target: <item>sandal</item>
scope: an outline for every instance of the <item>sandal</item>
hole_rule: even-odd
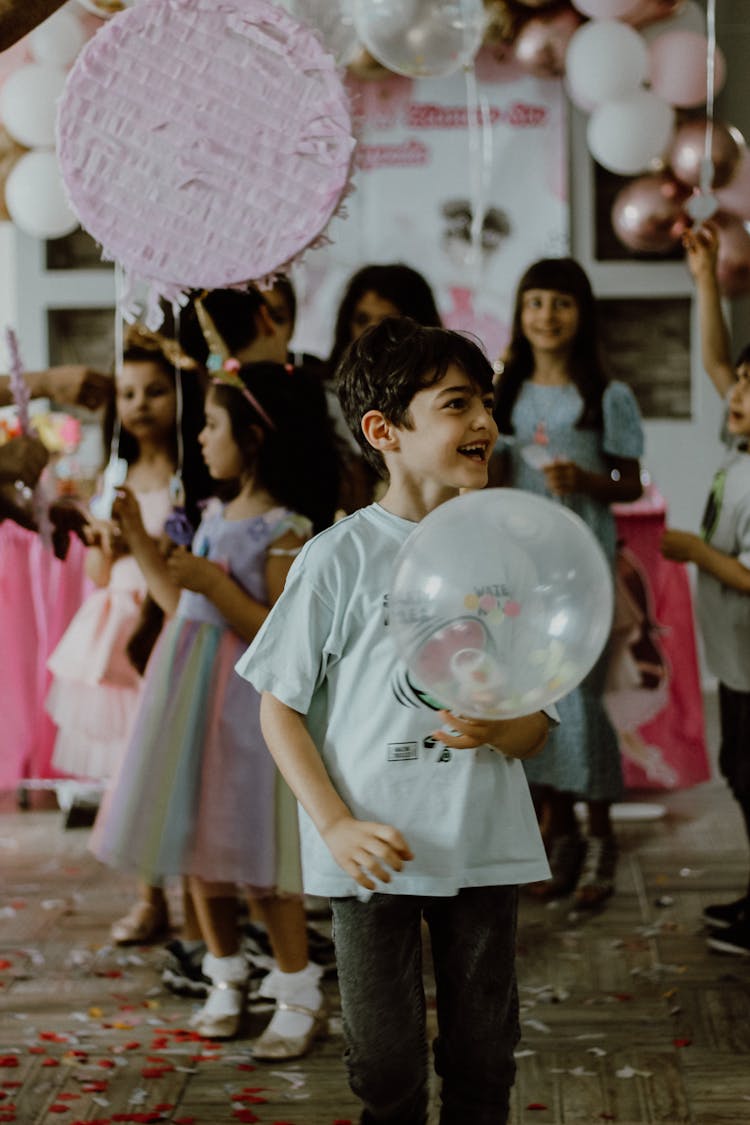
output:
[[[617,843],[613,834],[602,837],[590,837],[586,842],[585,860],[576,886],[574,900],[577,907],[589,909],[599,906],[611,896],[614,890],[614,879],[618,854]]]
[[[249,1045],[253,1057],[259,1060],[286,1060],[298,1058],[306,1054],[316,1039],[325,1036],[327,1029],[327,1020],[326,1007],[323,1001],[317,1009],[278,1000],[276,1006],[276,1012],[294,1012],[309,1017],[311,1022],[306,1032],[295,1036],[285,1036],[274,1031],[270,1026],[255,1040]]]
[[[556,836],[550,841],[548,857],[552,875],[551,879],[531,885],[530,891],[538,899],[549,899],[562,897],[570,893],[577,884],[585,851],[585,842],[578,832],[573,834]]]
[[[239,1033],[244,1017],[248,972],[247,962],[241,953],[217,958],[208,951],[203,958],[202,970],[211,983],[205,1003],[190,1019],[190,1024],[200,1036],[215,1039],[231,1039]]]
[[[169,929],[169,920],[166,904],[157,905],[143,901],[137,901],[125,916],[113,923],[110,932],[111,940],[118,945],[150,943],[163,936]]]

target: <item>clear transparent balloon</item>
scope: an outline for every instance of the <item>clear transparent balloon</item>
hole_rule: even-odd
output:
[[[446,76],[470,64],[480,46],[485,24],[483,0],[354,0],[354,20],[356,29],[363,44],[378,61],[394,72],[411,77]]]
[[[501,720],[532,713],[572,691],[593,667],[607,643],[612,618],[613,588],[610,565],[593,533],[581,519],[561,503],[514,489],[493,489],[452,499],[427,516],[405,543],[396,560],[388,604],[389,628],[415,689],[429,702],[463,715]]]

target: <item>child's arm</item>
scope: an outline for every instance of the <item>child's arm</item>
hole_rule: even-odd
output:
[[[721,552],[697,535],[686,531],[670,529],[665,532],[661,542],[661,551],[664,557],[673,561],[694,563],[698,568],[711,575],[724,585],[745,594],[750,594],[750,570],[735,557]]]
[[[446,746],[458,749],[470,749],[487,744],[508,757],[522,759],[531,757],[540,752],[545,745],[550,727],[550,718],[542,711],[526,716],[505,720],[486,720],[459,716],[447,711],[441,711],[440,715],[447,727],[460,733],[451,733],[446,729],[437,730],[432,735]]]
[[[212,602],[236,633],[249,643],[256,635],[282,591],[295,554],[304,545],[304,540],[292,530],[273,542],[274,550],[288,553],[279,555],[268,555],[265,570],[268,604],[264,604],[253,598],[217,563],[192,555],[184,549],[175,550],[167,563],[168,574],[179,589],[184,588],[200,593]]]
[[[113,516],[145,578],[150,594],[168,616],[175,612],[180,594],[180,587],[170,575],[166,560],[162,554],[157,541],[149,535],[142,521],[139,503],[129,488],[119,488],[113,507]]]
[[[702,361],[705,368],[720,395],[724,398],[735,382],[735,375],[731,360],[729,337],[723,314],[716,272],[718,249],[718,235],[716,227],[710,222],[684,233],[683,244],[686,248],[688,265],[695,282],[698,303]]]
[[[413,858],[411,850],[400,832],[391,825],[357,820],[350,812],[333,786],[319,753],[310,735],[302,715],[287,706],[268,692],[263,692],[261,702],[261,728],[268,747],[278,767],[298,801],[304,807],[339,866],[361,886],[374,891],[376,885],[370,875],[387,884],[391,878],[389,869],[402,870],[403,862]]]
[[[639,499],[642,493],[639,460],[629,458],[617,458],[609,456],[607,459],[612,467],[609,474],[595,473],[584,469],[572,461],[556,460],[544,468],[547,486],[553,495],[563,496],[576,493],[587,495],[603,503],[626,503]]]

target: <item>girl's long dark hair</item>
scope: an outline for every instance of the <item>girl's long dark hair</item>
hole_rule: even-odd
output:
[[[356,305],[367,292],[375,292],[379,297],[392,303],[401,315],[409,317],[424,327],[441,327],[442,323],[431,287],[422,275],[407,265],[400,263],[364,266],[351,277],[340,303],[335,326],[333,347],[327,362],[327,373],[330,378],[334,374],[343,355],[351,340],[351,323]]]
[[[511,415],[522,384],[533,375],[534,361],[532,349],[522,330],[521,322],[524,293],[531,289],[552,290],[572,296],[577,304],[579,316],[578,330],[572,345],[569,362],[569,374],[583,400],[583,408],[577,423],[578,428],[602,429],[602,396],[609,381],[600,352],[596,303],[588,277],[580,265],[572,258],[552,258],[537,261],[528,268],[518,285],[510,341],[506,353],[503,372],[496,392],[495,419],[501,433],[514,433]]]
[[[185,365],[186,358],[173,341],[135,325],[128,330],[123,351],[123,362],[153,363],[166,373],[173,382],[179,377],[181,384],[182,406],[180,425],[183,453],[182,478],[186,499],[186,513],[192,525],[196,528],[200,520],[200,503],[212,494],[213,486],[198,444],[198,435],[204,424],[204,397],[205,379],[200,367]],[[112,395],[107,403],[102,425],[105,457],[109,457],[117,416],[116,395]],[[139,453],[138,441],[130,434],[121,429],[118,444],[118,454],[130,464],[137,460]],[[176,426],[172,438],[171,453],[176,465],[178,454],[177,431]]]
[[[219,382],[212,383],[211,391],[215,402],[229,412],[232,433],[246,467],[280,504],[309,518],[316,533],[333,523],[339,486],[339,469],[334,438],[326,406],[325,393],[318,379],[305,371],[271,363],[246,364],[239,370],[240,377],[273,423],[272,428],[238,389]]]

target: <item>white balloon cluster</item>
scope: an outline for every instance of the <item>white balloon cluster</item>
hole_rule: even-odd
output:
[[[62,8],[28,35],[28,45],[33,61],[22,66],[9,77],[0,92],[0,119],[10,138],[29,149],[13,166],[5,183],[5,203],[11,219],[18,228],[37,238],[50,239],[65,236],[77,228],[78,222],[67,202],[55,152],[55,129],[56,105],[64,86],[67,68],[71,65],[86,39],[86,33],[79,19],[68,9]]]
[[[572,102],[590,114],[587,135],[590,152],[602,167],[622,175],[635,175],[655,167],[666,154],[674,133],[676,109],[700,106],[706,102],[707,38],[689,26],[690,12],[664,25],[654,25],[645,36],[627,22],[638,0],[572,0],[576,8],[590,19],[571,36],[566,56],[566,83]],[[715,70],[718,88],[725,78],[724,58],[717,50]]]

